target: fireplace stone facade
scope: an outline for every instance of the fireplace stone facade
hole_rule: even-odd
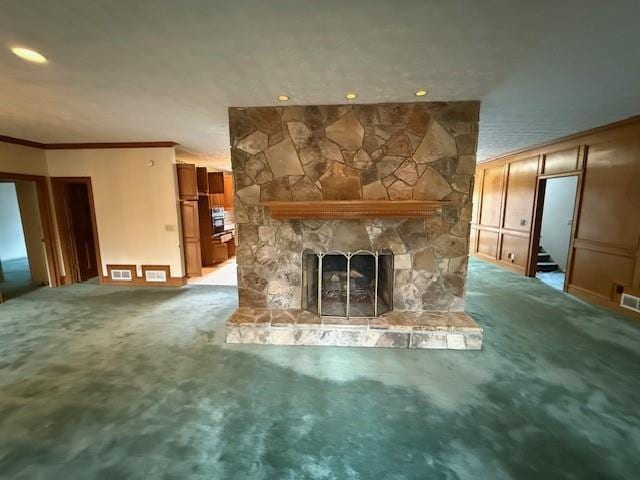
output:
[[[324,251],[389,250],[394,253],[393,311],[413,311],[462,312],[466,276],[472,191],[478,128],[479,101],[359,105],[229,108],[232,165],[236,191],[234,211],[238,232],[237,262],[240,307],[278,309],[301,309],[302,255],[303,250]],[[447,200],[451,202],[430,218],[339,220],[275,220],[260,203],[271,201],[375,200],[411,200]]]

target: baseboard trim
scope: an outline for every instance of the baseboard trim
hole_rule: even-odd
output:
[[[166,282],[147,282],[144,277],[135,276],[133,280],[129,281],[117,281],[107,277],[100,277],[100,285],[115,286],[129,286],[158,287],[181,287],[187,285],[187,277],[168,277]]]
[[[585,289],[574,285],[568,285],[567,292],[582,300],[612,311],[633,320],[640,321],[640,315],[628,309],[621,307],[619,304],[612,300],[603,296],[596,294]]]
[[[137,276],[137,269],[136,265],[115,265],[107,264],[107,268],[108,276],[103,276],[98,279],[101,285],[137,286],[160,287],[180,287],[187,284],[187,276],[179,277],[172,277],[170,274],[170,265],[142,265],[142,276]],[[166,274],[166,282],[150,282],[146,280],[145,270],[163,270]],[[111,277],[111,272],[114,268],[119,269],[125,269],[131,272],[132,280],[113,280]]]
[[[524,268],[514,264],[504,262],[478,252],[476,252],[469,255],[473,257],[487,262],[503,268],[514,273],[526,276],[526,272]]]

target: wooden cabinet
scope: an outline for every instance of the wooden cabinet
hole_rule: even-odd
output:
[[[222,262],[229,258],[227,245],[224,243],[213,243],[213,259],[215,263]]]
[[[199,194],[208,194],[209,190],[208,173],[206,167],[196,167],[197,186],[197,190]]]
[[[183,244],[185,259],[185,263],[186,273],[188,277],[197,276],[201,275],[202,271],[202,262],[199,227],[198,205],[198,201],[181,201],[180,206],[182,222]]]
[[[224,184],[224,176],[223,172],[208,172],[209,188],[209,193],[214,194],[223,194],[225,185]]]
[[[233,210],[233,199],[234,195],[233,186],[233,176],[229,173],[224,173],[224,206],[225,210]]]
[[[198,196],[197,177],[195,164],[177,164],[178,187],[180,200],[197,200]]]
[[[200,195],[198,202],[198,208],[199,222],[202,263],[203,266],[209,266],[213,264],[213,257],[211,240],[213,233],[213,228],[210,211],[208,196]]]

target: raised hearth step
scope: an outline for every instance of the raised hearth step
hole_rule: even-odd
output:
[[[376,318],[319,317],[305,310],[293,309],[272,309],[239,307],[227,322],[226,342],[240,344],[261,344],[311,346],[393,347],[401,348],[481,350],[484,331],[470,316],[462,312],[407,312],[393,311]]]

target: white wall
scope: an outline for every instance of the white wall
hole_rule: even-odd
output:
[[[15,185],[12,183],[4,183],[0,182],[0,261],[4,261],[14,259],[27,257],[27,252]]]
[[[49,175],[53,177],[91,177],[103,274],[106,275],[106,264],[136,264],[140,275],[140,265],[169,265],[172,277],[184,277],[184,263],[182,255],[174,148],[125,148],[115,149],[47,150],[46,157]]]
[[[47,169],[45,151],[41,149],[2,142],[0,142],[0,172],[47,176]]]
[[[576,191],[577,187],[577,176],[564,177],[548,179],[546,183],[543,212],[540,244],[547,251],[562,270],[566,270],[571,230],[571,222],[573,217]]]

